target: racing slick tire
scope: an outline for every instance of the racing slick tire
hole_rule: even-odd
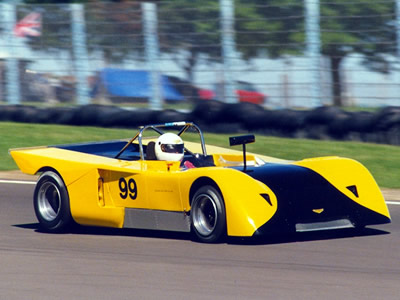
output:
[[[192,198],[191,211],[190,215],[192,231],[197,239],[202,242],[209,243],[218,242],[226,237],[226,215],[224,202],[220,193],[217,189],[210,185],[206,185],[198,189]]]
[[[70,208],[68,192],[62,179],[58,174],[52,171],[45,171],[39,178],[34,191],[33,203],[36,216],[40,224],[41,229],[47,232],[63,232],[72,222],[72,218]]]

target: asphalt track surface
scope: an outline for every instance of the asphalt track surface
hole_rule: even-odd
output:
[[[170,233],[146,231],[91,228],[78,228],[67,234],[47,234],[39,231],[32,205],[33,184],[18,184],[0,180],[0,299],[215,299],[400,299],[400,207],[399,202],[393,201],[389,206],[392,218],[392,224],[371,227],[360,235],[352,230],[331,231],[322,233],[304,234],[265,240],[240,240],[234,239],[222,244],[203,244],[192,241],[187,234]]]

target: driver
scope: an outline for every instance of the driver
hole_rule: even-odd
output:
[[[184,154],[184,144],[182,139],[177,134],[171,133],[165,133],[160,136],[157,140],[155,144],[155,153],[158,160],[173,161],[182,161]]]

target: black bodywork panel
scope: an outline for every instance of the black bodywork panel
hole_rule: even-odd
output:
[[[301,223],[310,223],[327,222],[342,219],[349,219],[356,227],[362,227],[366,225],[390,223],[390,219],[382,215],[360,205],[349,198],[330,183],[322,176],[314,171],[307,168],[295,165],[285,164],[276,164],[270,163],[262,166],[254,167],[248,167],[246,174],[265,184],[273,191],[277,198],[278,207],[275,215],[256,232],[255,235],[276,233],[281,232],[294,232],[296,224]],[[323,209],[322,213],[316,213],[315,210]]]

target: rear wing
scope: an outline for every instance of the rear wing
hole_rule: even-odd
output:
[[[229,138],[230,146],[240,145],[240,143],[243,147],[243,159],[244,167],[243,172],[245,172],[247,167],[246,158],[246,144],[255,142],[255,136],[253,135],[245,135],[241,136],[237,136],[231,137]]]

